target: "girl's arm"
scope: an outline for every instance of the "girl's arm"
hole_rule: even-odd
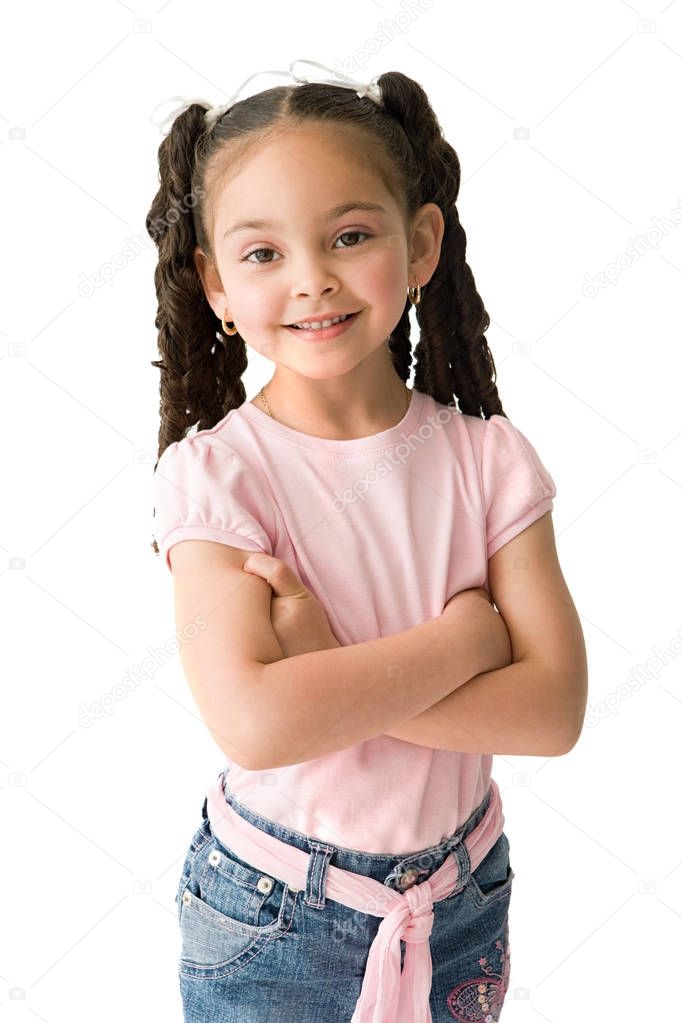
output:
[[[418,714],[386,729],[387,736],[432,748],[470,753],[557,756],[572,750],[580,734],[586,699],[586,665],[584,644],[578,618],[560,569],[554,543],[551,515],[547,514],[501,549],[489,561],[489,584],[497,605],[504,609],[512,633],[515,664],[504,661],[479,673]],[[284,656],[340,646],[330,629],[324,611],[291,570],[279,559],[258,555],[252,569],[268,580],[273,588],[272,619]],[[498,613],[489,623],[489,641],[495,642],[495,625],[510,633]]]
[[[252,552],[204,539],[183,539],[168,549],[174,584],[176,626],[183,641],[178,654],[198,710],[221,751],[247,770],[266,769],[310,760],[377,736],[428,708],[477,673],[510,663],[511,649],[506,628],[483,590],[468,590],[455,594],[441,615],[395,635],[336,649],[321,649],[285,658],[271,621],[272,587],[264,580],[243,569]],[[285,563],[273,559],[280,567],[268,576],[275,585]],[[295,595],[296,586],[284,592]]]
[[[479,670],[505,662],[500,653],[503,642],[491,640],[491,620],[500,618],[487,599],[473,591],[463,591],[450,601],[442,615],[394,635],[368,642],[305,653],[259,665],[254,687],[252,730],[260,732],[260,769],[274,768],[308,761],[377,736],[419,714],[468,681]],[[505,630],[504,645],[509,649]]]
[[[477,675],[455,691],[410,720],[388,730],[388,735],[421,745],[462,752],[556,756],[571,751],[581,734],[587,698],[587,659],[580,621],[557,558],[551,514],[547,513],[496,552],[489,561],[489,583],[491,594],[506,624],[512,644],[513,664]]]
[[[542,662],[521,660],[500,669],[479,674],[441,700],[413,718],[387,730],[386,734],[395,738],[432,748],[469,753],[541,756],[558,756],[569,752],[579,737],[580,726],[569,735],[564,724],[554,730],[548,726],[555,713],[555,680],[548,676],[547,666]]]
[[[242,566],[244,571],[258,575],[270,585],[272,592],[270,607],[270,621],[283,654],[271,659],[279,661],[310,652],[341,647],[332,630],[325,611],[315,596],[285,562],[275,557],[260,553],[249,556]],[[453,742],[462,745],[462,727],[453,727],[452,715],[447,710],[447,702],[455,693],[450,693],[448,697],[436,703],[418,715],[389,730],[389,735],[419,744],[454,750]],[[511,662],[511,652],[506,625],[496,612],[490,623],[487,638],[491,648],[502,647],[500,661],[491,667],[501,668]],[[470,594],[477,593],[489,603],[491,598],[484,588],[466,591]],[[470,744],[472,739],[480,746],[482,740],[478,737],[465,735]],[[456,629],[460,623],[454,620],[451,628]],[[448,604],[460,597],[457,593]],[[462,692],[461,687],[453,692]]]

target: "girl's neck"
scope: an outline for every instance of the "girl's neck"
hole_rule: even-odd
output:
[[[373,435],[389,429],[401,422],[407,412],[411,396],[411,390],[393,373],[393,380],[379,395],[375,394],[365,402],[358,394],[329,398],[306,387],[305,395],[293,395],[274,379],[263,388],[269,413],[274,420],[295,431],[323,439],[336,440],[351,440]],[[268,414],[260,392],[249,402],[265,414]]]

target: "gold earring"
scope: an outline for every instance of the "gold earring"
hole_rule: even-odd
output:
[[[222,317],[222,323],[223,331],[228,335],[233,335],[238,333],[238,329],[236,327],[233,322],[231,328],[228,328],[225,319],[225,315],[227,312],[227,308]]]
[[[416,306],[420,302],[421,298],[421,288],[418,281],[416,281],[416,288],[410,288],[408,285],[408,296],[412,304]]]

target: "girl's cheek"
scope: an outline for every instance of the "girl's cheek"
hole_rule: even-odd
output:
[[[397,247],[393,248],[387,247],[382,258],[372,261],[368,267],[368,279],[373,289],[380,291],[385,298],[396,290],[396,283],[404,274],[404,258],[402,249]]]
[[[402,287],[396,287],[396,280],[400,280],[401,271],[399,269],[392,274],[375,272],[367,293],[371,298],[371,303],[381,316],[381,311],[394,323],[399,320],[404,309],[406,294]]]
[[[282,312],[281,307],[268,296],[267,288],[245,290],[242,285],[239,293],[238,306],[244,321],[256,329],[268,329],[278,324],[278,315],[281,319]]]

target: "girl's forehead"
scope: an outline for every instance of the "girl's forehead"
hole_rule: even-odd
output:
[[[270,162],[288,154],[293,158],[318,162],[333,158],[336,163],[353,166],[369,166],[376,164],[379,153],[378,143],[368,132],[344,122],[318,122],[281,126],[260,137],[244,138],[243,143],[237,142],[237,147],[241,149],[241,157],[237,160],[243,167],[258,162]]]
[[[381,180],[377,172],[376,154],[363,144],[352,145],[347,131],[336,133],[325,130],[291,131],[277,136],[265,143],[249,150],[237,162],[234,173],[224,176],[225,190],[235,192],[251,190],[269,182],[293,188],[299,184],[322,194],[326,188],[338,188],[339,181],[370,187],[381,187]]]
[[[287,219],[287,209],[295,208],[310,219],[323,221],[325,217],[345,203],[372,204],[381,208],[373,211],[376,215],[393,216],[398,211],[395,202],[367,152],[349,152],[344,139],[333,140],[327,134],[309,133],[281,136],[251,153],[249,157],[240,162],[237,172],[224,178],[217,202],[217,227],[220,238],[235,227],[233,222],[260,219]]]

